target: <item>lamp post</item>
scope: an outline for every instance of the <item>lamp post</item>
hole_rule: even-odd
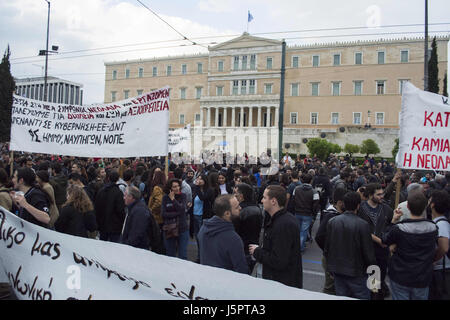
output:
[[[45,55],[45,65],[44,86],[44,101],[47,101],[47,79],[48,71],[47,73],[48,67],[48,54],[51,53],[57,53],[58,49],[58,46],[52,46],[52,51],[48,51],[49,41],[49,31],[50,11],[50,3],[48,0],[44,0],[47,2],[48,6],[48,11],[47,28],[46,49],[44,50],[40,50],[39,52],[39,56],[41,56]]]
[[[371,112],[372,111],[368,110],[368,114],[367,123],[365,124],[365,128],[371,128],[370,120],[370,116]]]
[[[44,0],[48,3],[48,12],[47,31],[46,48],[46,52],[45,57],[46,55],[45,64],[45,69],[44,88],[44,101],[47,101],[47,75],[48,57],[48,53],[49,35],[49,29],[50,11],[50,3],[48,0]]]

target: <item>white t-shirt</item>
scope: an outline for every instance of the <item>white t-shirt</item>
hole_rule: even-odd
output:
[[[433,219],[434,222],[439,221],[437,222],[438,230],[438,237],[444,237],[448,239],[450,239],[450,223],[442,218],[443,217],[440,217]],[[445,263],[446,269],[450,269],[450,259],[445,255],[444,254],[444,258],[440,259],[434,266],[434,270],[442,270],[443,266],[443,260],[445,257]]]
[[[221,193],[221,195],[225,194],[229,194],[228,193],[226,189],[226,184],[222,184],[224,185],[219,185]]]

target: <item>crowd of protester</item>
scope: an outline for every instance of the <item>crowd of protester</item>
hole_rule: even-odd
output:
[[[302,255],[314,240],[323,251],[323,265],[326,276],[322,292],[364,299],[383,299],[391,295],[393,299],[449,299],[450,264],[448,257],[450,172],[414,171],[397,171],[393,163],[368,157],[360,164],[348,155],[341,157],[331,155],[324,161],[314,157],[283,157],[273,175],[263,175],[268,165],[252,164],[244,156],[245,164],[177,164],[169,160],[168,177],[165,173],[165,159],[161,157],[118,159],[83,158],[15,153],[13,160],[5,149],[0,157],[0,205],[24,219],[41,226],[71,235],[120,243],[187,260],[189,239],[196,240],[198,255],[191,260],[199,263],[231,270],[281,282],[302,289]],[[367,287],[367,268],[374,265],[379,268],[380,275],[372,288]],[[312,227],[318,218],[319,229],[312,235]],[[388,287],[385,279],[388,274],[390,282]],[[398,182],[401,192],[396,195]]]

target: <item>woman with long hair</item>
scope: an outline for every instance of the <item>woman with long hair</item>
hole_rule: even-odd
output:
[[[83,189],[76,185],[69,185],[67,189],[67,200],[60,212],[60,215],[58,219],[55,223],[55,227],[56,231],[68,234],[88,238],[88,231],[93,232],[97,230],[97,224],[93,205],[89,197]]]
[[[148,207],[151,211],[156,221],[161,227],[163,223],[163,219],[161,215],[161,209],[162,201],[164,194],[163,190],[166,184],[166,177],[164,173],[160,170],[156,170],[153,175],[153,179],[151,181],[149,185],[150,195],[148,203]]]
[[[59,212],[58,208],[56,204],[54,190],[52,186],[49,182],[49,176],[48,171],[44,170],[41,170],[36,172],[36,180],[41,190],[45,192],[47,194],[50,204],[49,213],[50,217],[50,221],[48,225],[49,228],[53,230],[55,222],[57,220],[59,216]]]
[[[186,200],[186,195],[181,192],[181,181],[177,179],[170,179],[166,185],[161,207],[161,215],[163,219],[163,237],[167,255],[174,257],[176,256],[178,250],[178,257],[187,261],[187,248],[189,240],[189,232],[187,223],[186,210],[187,203]]]
[[[218,175],[218,182],[221,196],[223,194],[232,194],[233,192],[232,188],[229,183],[228,183],[226,178],[226,174],[222,172],[221,171]]]

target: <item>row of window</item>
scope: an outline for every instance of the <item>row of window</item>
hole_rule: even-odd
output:
[[[363,52],[354,52],[354,65],[363,65]],[[409,50],[400,50],[400,62],[405,63],[409,62]],[[385,64],[385,55],[386,57],[385,51],[377,51],[377,64]],[[333,54],[333,58],[332,62],[333,66],[341,66],[341,53]],[[291,67],[296,68],[300,67],[300,56],[291,56]],[[320,55],[312,55],[312,67],[320,67]]]
[[[187,64],[182,64],[181,67],[181,74],[186,75],[188,72],[188,68]],[[137,78],[143,78],[144,76],[144,69],[145,68],[142,67],[138,68]],[[202,75],[203,71],[203,63],[197,63],[197,73]],[[166,66],[166,75],[171,77],[172,73],[172,67],[173,66],[170,65]],[[158,76],[158,68],[154,65],[152,68],[152,76],[154,77]],[[125,68],[125,79],[129,79],[131,75],[131,72],[129,68]],[[112,74],[112,80],[117,80],[118,78],[118,71],[113,69]]]
[[[385,112],[375,112],[375,125],[384,125],[385,117]],[[362,125],[362,112],[353,112],[352,124],[357,125]],[[319,112],[310,112],[310,124],[317,125],[319,120]],[[331,124],[336,125],[340,124],[339,117],[339,113],[334,111],[331,115]],[[290,124],[298,124],[299,122],[298,116],[298,112],[290,112]],[[185,114],[179,114],[179,124],[185,124]],[[200,121],[200,114],[196,112],[195,117],[195,121],[198,122]],[[240,121],[240,114],[238,114],[238,124]],[[265,126],[266,120],[265,118],[264,121],[263,126]],[[219,118],[219,127],[221,122]]]
[[[256,94],[256,80],[252,79],[248,80],[232,80],[231,95],[247,95]],[[386,80],[376,80],[375,93],[377,95],[383,95],[386,91]],[[353,81],[353,95],[363,95],[363,83],[362,79],[357,81]],[[337,81],[335,82],[331,82],[331,95],[336,96],[341,96],[341,90],[342,82]],[[320,96],[320,82],[311,82],[311,96]],[[291,83],[290,88],[290,96],[300,96],[299,83]],[[264,83],[264,94],[273,94],[273,83]],[[203,87],[195,87],[195,98],[200,99],[203,92]],[[224,86],[216,86],[216,96],[224,96]],[[187,88],[185,87],[180,88],[179,97],[181,99],[186,99]],[[408,79],[399,79],[399,94],[402,94],[402,85],[410,80]],[[117,100],[116,91],[111,91],[111,101],[113,102]],[[124,99],[128,99],[130,96],[130,90],[124,90]],[[137,91],[137,95],[141,95],[143,91],[142,89]]]
[[[375,124],[378,125],[384,125],[385,113],[383,112],[375,112]],[[362,123],[362,113],[360,112],[353,112],[353,115],[352,124],[357,125],[361,125]],[[310,115],[310,124],[314,124],[314,125],[318,124],[319,118],[319,113],[317,112],[311,112]],[[338,112],[335,112],[331,113],[331,124],[336,125],[340,124],[339,118],[339,114]],[[298,114],[297,112],[291,112],[290,115],[290,124],[297,124],[299,123]]]
[[[386,80],[375,80],[375,95],[382,95],[386,93]],[[341,95],[342,81],[331,81],[331,95],[336,96]],[[363,85],[364,81],[360,80],[354,80],[353,83],[353,95],[363,95]],[[320,82],[311,82],[311,96],[319,96],[320,92]],[[290,96],[299,96],[300,94],[299,90],[300,84],[298,83],[291,83],[290,88]],[[402,85],[410,80],[408,79],[398,79],[399,87],[399,94],[402,94]]]

